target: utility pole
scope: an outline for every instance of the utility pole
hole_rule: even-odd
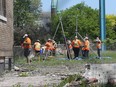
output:
[[[101,41],[104,41],[106,38],[106,26],[105,23],[106,25],[105,21],[106,23],[105,16],[105,0],[99,0],[99,9],[100,23],[100,33]],[[104,43],[102,45],[102,51],[105,51],[106,49],[106,47]]]

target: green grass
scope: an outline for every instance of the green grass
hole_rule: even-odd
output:
[[[65,65],[66,63],[66,65],[70,64],[74,65],[72,64],[83,64],[90,63],[95,64],[110,63],[116,63],[116,52],[114,51],[105,51],[107,52],[102,52],[101,55],[105,58],[99,59],[95,58],[95,56],[91,54],[90,55],[91,57],[86,59],[80,60],[61,60],[56,58],[67,58],[63,55],[58,55],[55,57],[49,57],[48,59],[44,60],[43,61],[41,57],[41,59],[39,62],[38,58],[33,58],[32,62],[33,63],[29,65],[27,63],[26,62],[26,58],[22,57],[24,58],[19,57],[15,58],[15,64],[18,65],[16,64],[21,65],[28,65],[27,67],[30,67],[32,70],[36,65],[43,66],[50,66],[61,65]],[[111,58],[106,58],[109,57]]]

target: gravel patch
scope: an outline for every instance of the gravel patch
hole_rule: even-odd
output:
[[[61,81],[61,79],[67,77],[68,75],[75,74],[79,73],[79,68],[80,66],[75,67],[76,66],[71,66],[62,65],[58,66],[55,66],[39,67],[39,70],[32,71],[28,71],[29,75],[26,77],[19,77],[19,73],[21,73],[21,71],[16,71],[12,70],[11,72],[4,74],[5,75],[1,77],[0,80],[0,87],[12,87],[18,85],[19,83],[21,87],[29,87],[27,86],[32,85],[34,87],[45,87],[43,86],[47,85],[47,87],[53,87],[53,85],[58,85]],[[80,68],[81,70],[80,71],[83,69],[81,68]],[[81,66],[82,67],[82,64]]]

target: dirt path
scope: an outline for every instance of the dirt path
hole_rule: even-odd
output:
[[[8,75],[7,73],[7,76],[3,77],[5,78],[1,78],[0,85],[0,87],[13,87],[13,84],[15,86],[19,84],[22,86],[20,87],[29,87],[27,86],[31,85],[35,87],[41,87],[45,85],[48,85],[49,83],[49,86],[53,84],[56,84],[60,82],[60,77],[53,75],[55,76],[48,75],[44,76],[40,75],[34,76],[22,77],[18,77],[15,75],[11,76],[11,74]]]
[[[19,73],[21,72],[12,70],[11,72],[7,73],[2,77],[0,79],[0,87],[11,87],[15,86],[16,87],[16,85],[20,84],[21,87],[29,87],[29,85],[32,85],[32,87],[45,87],[43,86],[47,85],[47,87],[53,87],[53,85],[58,85],[58,83],[60,83],[62,78],[66,78],[66,76],[68,76],[70,74],[76,74],[80,72],[81,70],[82,72],[82,65],[80,66],[71,66],[62,65],[58,66],[53,66],[43,67],[39,67],[39,70],[31,71],[29,72],[29,76],[25,77],[19,77]]]

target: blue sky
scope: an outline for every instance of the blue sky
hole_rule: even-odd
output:
[[[82,2],[85,2],[85,4],[95,9],[95,8],[99,9],[99,0],[58,0],[59,2],[59,8],[58,6],[59,10],[64,10],[67,8],[73,7],[72,6]],[[112,14],[116,15],[116,8],[115,10],[116,5],[114,4],[116,4],[116,0],[105,0],[106,14]],[[41,0],[42,2],[42,10],[45,11],[50,11],[51,9],[51,0]]]

